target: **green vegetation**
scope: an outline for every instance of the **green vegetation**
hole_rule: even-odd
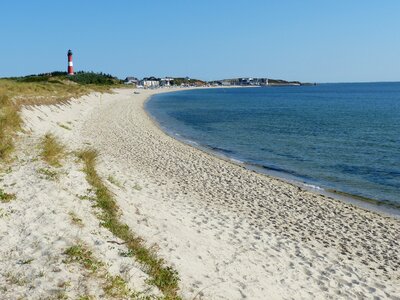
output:
[[[268,79],[268,84],[271,85],[287,85],[294,84],[301,85],[302,83],[298,81],[289,81],[278,79]]]
[[[21,83],[55,83],[62,84],[66,81],[70,81],[75,82],[82,85],[87,85],[91,84],[96,85],[111,85],[120,84],[123,82],[110,74],[90,72],[78,71],[74,75],[70,76],[65,72],[55,71],[55,72],[39,74],[37,75],[29,75],[24,77],[8,78]]]
[[[77,216],[74,212],[70,212],[69,214],[71,219],[71,222],[75,225],[79,227],[83,227],[83,223],[82,219]]]
[[[105,264],[95,259],[91,251],[81,243],[70,247],[63,253],[68,257],[63,261],[66,263],[78,263],[91,273],[90,274],[102,280],[102,288],[107,299],[138,299],[146,300],[155,299],[153,296],[143,296],[139,293],[130,290],[125,280],[119,276],[112,276],[106,271]],[[94,297],[87,295],[82,295],[77,299],[86,300],[94,299]],[[65,287],[68,285],[62,285],[61,287]]]
[[[49,133],[44,136],[44,137],[41,142],[41,156],[49,165],[57,167],[61,165],[60,161],[62,157],[64,154],[64,146],[59,142],[55,136]]]
[[[94,258],[91,251],[81,244],[80,244],[69,247],[64,253],[64,254],[68,256],[68,258],[65,262],[67,263],[76,262],[80,263],[84,268],[92,272],[94,272],[98,270],[103,264],[99,261]]]
[[[0,210],[0,218],[7,217],[10,215],[7,211],[4,211],[1,207]]]
[[[29,264],[33,261],[35,260],[32,258],[24,260],[18,262],[20,265],[24,265]]]
[[[78,300],[92,300],[95,298],[89,295],[82,295],[84,296],[79,296]]]
[[[124,83],[122,81],[113,76],[109,74],[102,73],[86,72],[78,72],[74,75],[68,77],[68,79],[77,83],[82,84],[86,84],[105,85],[112,85]]]
[[[56,180],[58,177],[58,173],[55,171],[49,169],[43,168],[39,168],[37,172],[42,175],[48,180]]]
[[[121,277],[119,276],[115,276],[113,277],[109,277],[106,284],[103,289],[105,293],[108,297],[112,297],[112,298],[128,296],[130,293],[130,291],[126,284],[125,280]]]
[[[133,187],[134,189],[139,191],[143,189],[142,188],[139,184],[135,183],[135,185]]]
[[[182,85],[201,86],[202,86],[206,84],[207,83],[203,81],[198,79],[193,79],[185,77],[186,78],[173,78],[173,80],[171,83],[171,85],[181,86]]]
[[[5,203],[7,203],[16,198],[14,194],[9,194],[5,192],[0,187],[0,202]]]
[[[65,290],[59,290],[61,291],[57,291],[56,294],[55,294],[53,299],[60,300],[67,300],[69,299],[67,295]]]
[[[77,98],[95,91],[98,92],[108,92],[115,87],[122,87],[120,80],[108,74],[88,72],[79,72],[75,75],[69,76],[64,72],[53,72],[48,74],[31,75],[23,77],[5,78],[0,79],[0,161],[4,161],[14,149],[14,143],[15,133],[21,128],[22,122],[18,112],[22,105],[32,105],[55,104],[65,103],[72,98]]]
[[[64,129],[68,130],[72,130],[71,129],[70,127],[66,125],[61,123],[57,123],[57,125]]]
[[[14,148],[13,139],[16,131],[20,129],[22,121],[18,113],[18,108],[10,99],[7,95],[1,93],[5,92],[0,88],[0,160],[5,160]]]
[[[170,267],[166,266],[164,260],[157,257],[154,249],[146,247],[142,239],[136,236],[127,225],[122,223],[119,219],[119,209],[113,196],[97,173],[95,168],[97,153],[92,150],[84,150],[77,155],[84,162],[84,171],[86,174],[87,180],[94,189],[96,196],[97,205],[102,211],[100,217],[103,226],[109,230],[117,237],[125,241],[126,245],[132,252],[135,258],[144,266],[144,270],[151,278],[150,283],[158,287],[163,293],[166,299],[180,299],[177,293],[179,278],[177,272]]]
[[[123,257],[132,257],[134,256],[134,252],[131,250],[126,251],[128,252],[120,252],[119,255]]]
[[[109,84],[98,84],[82,83],[71,80],[74,76],[69,76],[63,75],[59,76],[41,75],[32,75],[30,76],[15,78],[0,79],[0,95],[6,95],[18,109],[22,105],[33,105],[54,104],[65,103],[71,99],[80,97],[94,91],[103,92],[108,92],[114,86]]]
[[[120,188],[122,188],[122,184],[114,177],[115,176],[109,175],[107,179],[109,182],[116,186]]]
[[[8,284],[21,286],[25,286],[28,282],[27,278],[22,274],[20,273],[15,273],[9,272],[4,275],[5,280]]]

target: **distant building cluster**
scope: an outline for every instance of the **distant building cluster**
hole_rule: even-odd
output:
[[[161,87],[180,86],[184,87],[191,86],[204,86],[208,83],[196,79],[192,79],[188,77],[182,78],[174,78],[170,77],[158,78],[152,76],[150,77],[146,77],[141,80],[135,77],[127,77],[124,81],[125,84],[135,85],[138,88],[156,88]]]
[[[124,81],[125,84],[130,84],[134,85],[139,88],[152,88],[176,86],[180,87],[207,86],[290,86],[309,85],[306,83],[302,83],[298,81],[287,81],[278,79],[258,78],[254,78],[250,77],[227,79],[211,81],[208,82],[200,80],[187,77],[177,78],[171,77],[159,78],[153,77],[147,77],[140,80],[135,77],[127,77]]]
[[[268,86],[269,84],[269,79],[267,78],[254,78],[248,77],[250,78],[241,78],[227,79],[215,81],[211,82],[212,85],[231,86]]]

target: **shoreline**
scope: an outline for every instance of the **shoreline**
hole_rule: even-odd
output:
[[[152,115],[146,107],[147,103],[159,92],[149,96],[143,103],[143,109],[148,116],[153,122],[155,126],[165,134],[177,141],[201,151],[216,158],[224,160],[224,161],[247,169],[268,177],[273,178],[306,190],[321,196],[333,198],[338,201],[344,202],[348,204],[354,205],[358,208],[398,219],[400,219],[400,207],[394,205],[380,200],[357,195],[326,187],[321,187],[289,173],[289,172],[274,170],[266,166],[254,164],[236,159],[227,155],[216,149],[176,135],[165,127],[161,126],[156,117]],[[175,89],[171,91],[161,91],[161,93],[172,93],[186,90],[197,89],[195,88],[186,88],[184,89]],[[199,88],[202,89],[209,89],[240,88],[244,88],[239,86],[233,86],[229,87],[214,87]]]
[[[299,299],[363,298],[393,298],[400,293],[400,254],[400,221],[304,190],[277,178],[261,174],[188,145],[171,137],[158,127],[144,109],[144,104],[150,95],[162,92],[173,92],[173,89],[141,90],[135,95],[133,89],[120,89],[111,94],[93,94],[61,106],[30,107],[22,111],[27,129],[21,135],[27,157],[22,154],[11,173],[5,175],[6,193],[16,193],[16,200],[5,206],[10,216],[17,210],[18,217],[0,219],[0,228],[16,237],[0,247],[1,253],[14,253],[15,246],[21,254],[30,257],[29,248],[37,260],[18,267],[18,271],[34,274],[42,265],[50,275],[54,263],[46,263],[49,255],[56,258],[62,273],[53,273],[64,280],[71,280],[70,294],[75,295],[80,288],[78,275],[73,275],[63,263],[63,250],[78,238],[90,247],[94,255],[104,261],[112,274],[123,276],[129,286],[136,290],[144,290],[146,278],[135,261],[119,253],[126,253],[125,246],[108,242],[114,240],[95,219],[96,208],[86,199],[92,197],[79,165],[70,157],[70,167],[59,171],[60,181],[53,181],[35,176],[43,164],[30,149],[49,131],[59,138],[72,152],[87,147],[98,152],[97,171],[113,194],[120,210],[120,220],[130,228],[169,265],[178,272],[180,293],[183,299],[292,299],[294,294]],[[34,290],[36,295],[54,289],[58,281],[42,280],[41,289]],[[50,254],[35,247],[45,232],[48,240]],[[70,226],[70,210],[83,221],[84,227]],[[3,261],[4,269],[13,270],[20,257]],[[60,227],[66,240],[58,245]],[[25,293],[32,293],[28,286],[18,288]],[[94,295],[102,291],[96,287]],[[38,227],[42,234],[35,234]]]
[[[309,236],[307,232],[311,233],[317,231],[317,232],[321,230],[325,231],[324,235],[331,236],[331,230],[336,231],[337,237],[340,240],[347,239],[351,240],[356,239],[358,241],[359,237],[356,238],[360,230],[359,225],[356,226],[358,232],[356,235],[350,234],[353,237],[349,239],[348,233],[344,233],[345,231],[350,229],[344,224],[364,224],[360,226],[367,227],[360,231],[365,231],[365,235],[369,237],[365,240],[372,239],[372,237],[369,233],[373,231],[376,233],[375,229],[369,228],[369,224],[373,224],[375,222],[385,222],[381,224],[388,222],[394,224],[399,221],[398,220],[381,212],[377,212],[368,210],[364,208],[360,208],[352,203],[350,204],[337,199],[333,199],[327,196],[322,195],[319,193],[311,192],[303,188],[300,188],[279,178],[271,177],[270,175],[262,174],[249,170],[244,166],[236,164],[230,160],[225,158],[217,157],[211,154],[204,150],[198,149],[192,145],[188,145],[182,141],[175,138],[177,137],[172,137],[165,132],[158,124],[151,115],[149,115],[145,108],[145,104],[150,98],[154,93],[165,92],[175,92],[175,90],[169,90],[167,91],[163,90],[151,92],[144,99],[143,97],[140,99],[138,104],[141,111],[135,111],[135,116],[140,118],[140,114],[144,114],[146,118],[151,122],[151,126],[147,127],[148,125],[141,123],[141,128],[143,129],[150,130],[152,137],[154,134],[158,137],[157,140],[161,142],[161,149],[166,152],[161,155],[167,160],[171,159],[175,162],[170,166],[168,163],[167,166],[159,165],[158,166],[157,161],[162,157],[154,157],[156,161],[152,160],[151,164],[155,164],[151,167],[149,166],[152,170],[155,166],[156,173],[158,178],[164,178],[161,180],[166,180],[164,176],[163,170],[165,171],[167,176],[173,178],[178,175],[179,181],[183,180],[185,186],[181,186],[181,183],[178,183],[179,187],[178,190],[183,191],[185,195],[190,195],[194,192],[196,193],[200,193],[201,197],[206,197],[207,191],[205,192],[197,189],[193,189],[194,186],[190,183],[190,177],[194,175],[189,169],[187,174],[185,170],[187,164],[191,169],[196,165],[201,168],[203,159],[209,160],[211,164],[219,165],[225,169],[226,167],[228,173],[224,171],[223,174],[219,174],[218,171],[212,171],[212,165],[208,165],[210,169],[203,170],[208,174],[205,176],[210,176],[214,177],[217,182],[223,183],[226,179],[231,187],[229,190],[225,190],[226,184],[218,187],[211,182],[212,186],[209,191],[210,191],[213,198],[219,202],[225,202],[224,198],[225,199],[230,199],[233,195],[232,199],[236,198],[239,202],[234,204],[230,202],[230,200],[220,208],[217,209],[227,210],[226,209],[230,210],[230,207],[237,207],[232,212],[236,211],[237,209],[242,213],[248,209],[242,210],[249,204],[245,204],[244,199],[250,200],[253,196],[249,195],[255,193],[250,192],[251,188],[252,187],[246,188],[248,195],[244,194],[238,190],[236,188],[232,190],[232,181],[236,177],[228,176],[225,180],[225,174],[233,173],[231,174],[238,174],[232,176],[238,176],[240,182],[243,175],[251,181],[248,182],[256,182],[261,181],[270,184],[271,191],[280,191],[279,194],[278,199],[273,200],[273,198],[268,197],[270,202],[272,199],[273,201],[277,200],[277,203],[280,203],[278,207],[274,208],[275,212],[272,214],[278,213],[278,215],[284,214],[287,217],[284,219],[278,218],[280,225],[276,226],[275,224],[273,227],[274,229],[271,228],[272,232],[278,230],[284,236],[288,236],[281,230],[281,226],[286,226],[282,224],[288,224],[290,228],[293,226],[297,227],[299,224],[296,223],[302,220],[297,218],[300,216],[290,215],[299,209],[303,212],[304,199],[310,199],[305,202],[312,201],[305,206],[312,205],[306,210],[308,211],[306,214],[305,220],[308,220],[311,215],[315,215],[311,219],[318,215],[320,220],[317,222],[322,222],[323,226],[318,225],[317,227],[310,227],[311,225],[304,223],[305,228],[301,225],[302,230],[307,229],[302,235]],[[264,211],[264,204],[268,204],[264,202],[259,202],[259,208],[255,210],[251,209],[248,213],[253,221],[250,221],[250,224],[256,220],[251,216],[254,214],[259,217],[261,222],[264,218],[260,216],[264,215],[263,209]],[[363,264],[360,260],[361,264],[357,263],[355,265],[353,260],[358,256],[352,256],[356,254],[354,253],[346,257],[342,257],[343,261],[342,262],[346,264],[351,264],[358,269]],[[334,257],[337,255],[342,256],[349,249],[348,246],[338,246],[338,245],[334,248],[328,247],[329,251],[334,250],[335,253],[337,253]],[[181,151],[187,151],[192,154],[189,156],[194,160],[189,162],[187,159],[185,159],[180,155]],[[265,195],[271,194],[268,190],[260,189],[260,186],[258,182],[256,190],[255,190],[257,194],[263,190],[267,193]],[[250,226],[265,227],[263,223],[257,221]],[[213,191],[217,190],[222,188],[220,196],[221,198],[216,198],[219,193],[215,194]],[[312,233],[310,237],[313,245],[318,239],[317,237],[312,237],[313,235]],[[375,238],[381,242],[372,242],[375,243],[383,243],[379,233]],[[341,255],[336,251],[340,251],[341,247],[345,247],[346,250]],[[289,219],[298,220],[291,224],[293,225],[289,225],[291,222],[288,223]],[[360,249],[358,246],[353,245],[354,249],[349,251],[352,252],[353,250]],[[297,239],[297,243],[304,242],[304,239],[300,238],[301,239]],[[326,246],[331,243],[326,241],[322,243]],[[197,156],[200,160],[198,163],[196,158],[195,160],[193,155]],[[326,210],[325,205],[331,206],[331,209]],[[393,233],[397,236],[399,231],[395,230]],[[307,246],[303,245],[302,248],[306,249],[311,245]],[[182,172],[187,175],[182,178],[181,176]],[[369,276],[375,277],[375,280],[379,281],[374,275],[370,274]],[[227,198],[226,193],[233,193]],[[201,183],[201,185],[205,184],[205,186],[208,186],[207,182]],[[164,147],[164,143],[170,146],[167,148]],[[366,247],[367,250],[370,246],[365,245],[361,247]],[[152,142],[149,140],[149,146],[151,147]],[[244,189],[244,185],[237,183]],[[219,207],[219,204],[215,203],[213,205]],[[371,255],[368,259],[374,260]],[[372,268],[368,264],[364,265],[370,268]],[[287,211],[283,212],[284,206]],[[288,231],[293,233],[292,228]],[[312,225],[314,221],[310,221],[312,220],[306,222],[311,222]],[[380,256],[375,253],[373,256]],[[332,210],[334,215],[332,220]],[[399,278],[397,274],[393,276]],[[332,228],[327,231],[326,232],[327,228]],[[177,157],[178,161],[174,161]],[[149,170],[147,166],[145,170]],[[268,222],[266,218],[264,222]],[[363,243],[361,239],[359,243]],[[313,204],[314,200],[317,202]],[[267,213],[266,216],[270,214],[271,213]],[[344,236],[340,238],[343,233]],[[393,257],[394,261],[397,260]],[[276,192],[272,192],[272,196],[273,194]],[[259,212],[258,209],[262,209]],[[179,266],[177,270],[180,270]],[[188,175],[192,173],[193,175]],[[188,185],[186,188],[186,183]],[[257,198],[252,198],[255,200]],[[295,206],[300,206],[299,208]],[[396,228],[395,226],[391,228]],[[322,249],[320,247],[320,252]],[[389,230],[389,227],[386,228]],[[359,219],[359,221],[355,220]],[[281,221],[284,223],[280,223]],[[342,231],[344,228],[344,232]],[[392,248],[390,252],[393,250]],[[359,255],[361,255],[359,251]],[[397,272],[393,273],[396,274]],[[139,113],[139,115],[136,114]],[[156,142],[156,140],[153,141]],[[300,222],[303,223],[303,221]],[[285,275],[288,276],[288,274]]]

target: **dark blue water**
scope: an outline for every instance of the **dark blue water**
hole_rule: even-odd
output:
[[[332,189],[393,204],[400,205],[400,83],[363,83],[361,84],[323,84],[316,86],[190,90],[156,95],[147,104],[147,109],[164,128],[171,133],[218,151],[229,157],[251,164],[289,174],[302,181],[327,189]]]

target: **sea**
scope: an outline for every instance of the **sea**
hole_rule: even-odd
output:
[[[247,88],[220,88],[185,90],[177,92],[157,94],[147,102],[146,109],[164,131],[172,136],[191,145],[243,164],[250,169],[276,176],[301,184],[312,189],[346,196],[378,205],[383,205],[400,211],[400,83],[337,83],[312,86],[261,87]]]

